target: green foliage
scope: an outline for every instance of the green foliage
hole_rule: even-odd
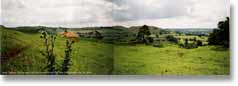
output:
[[[196,42],[197,46],[203,46],[203,44],[201,40],[197,40]]]
[[[40,40],[39,35],[31,34],[27,34],[17,31],[13,29],[3,28],[0,29],[1,34],[1,57],[1,70],[2,74],[33,74],[28,72],[37,72],[42,71],[42,70],[45,66],[45,57],[42,57],[41,53],[40,55],[40,50],[42,49]],[[3,60],[2,57],[4,53],[2,52],[5,52],[7,55],[6,59]],[[2,51],[3,49],[5,50],[3,51]],[[5,49],[3,48],[7,48]],[[17,50],[17,54],[16,52]]]
[[[12,29],[25,33],[32,34],[36,34],[42,31],[45,31],[49,33],[50,32],[56,32],[57,28],[51,27],[37,26],[21,26],[23,27],[10,28],[8,29]]]
[[[185,39],[185,43],[183,44],[179,44],[180,47],[188,49],[198,48],[198,46],[196,42],[197,41],[194,41],[191,43],[188,42],[188,39]]]
[[[148,37],[152,34],[151,33],[148,26],[146,25],[145,25],[140,28],[138,33],[137,34],[136,39],[137,43],[142,43],[149,44],[153,42],[153,39],[150,37]]]
[[[229,48],[229,17],[227,17],[225,21],[220,21],[218,24],[218,28],[220,29],[215,29],[209,36],[208,41],[210,45],[222,45],[227,48]]]
[[[42,27],[17,27],[16,30],[21,32],[28,33],[32,33],[30,34],[35,33],[39,33],[40,30],[44,30],[43,29]]]
[[[195,44],[197,43],[187,43],[189,44],[179,45],[182,47],[188,49],[198,48],[199,47]]]
[[[197,41],[197,38],[195,36],[194,38],[190,38],[189,41]]]
[[[42,52],[42,55],[46,57],[47,59],[47,64],[46,68],[48,69],[48,74],[53,75],[51,74],[55,74],[56,71],[55,66],[55,62],[56,64],[55,59],[56,58],[54,52],[54,48],[56,37],[56,36],[52,34],[50,35],[46,32],[44,31],[40,34],[42,34],[41,37],[44,41],[45,51],[46,52]]]
[[[95,31],[95,38],[99,40],[103,39],[103,37],[101,33],[97,31]]]
[[[185,39],[185,45],[188,45],[188,39]]]
[[[164,45],[162,43],[156,42],[158,43],[153,43],[153,47],[155,47],[162,48]]]
[[[178,43],[178,39],[171,35],[168,35],[167,37],[166,35],[166,39],[171,42],[176,43]]]
[[[146,36],[147,44],[155,42],[153,41],[155,40],[151,37],[147,37]]]
[[[45,47],[42,39],[40,38],[41,34],[28,34],[20,32],[15,30],[7,29],[0,29],[2,34],[1,33],[2,38],[1,42],[5,43],[0,45],[2,50],[4,46],[9,48],[5,51],[7,52],[11,52],[13,48],[13,50],[17,49],[17,47],[27,47],[25,48],[15,55],[6,60],[1,60],[1,72],[5,74],[35,74],[33,75],[42,74],[49,74],[45,72],[49,71],[47,70],[43,70],[46,66],[47,60],[45,56],[42,56],[42,51],[45,52]],[[112,56],[113,50],[112,52],[113,47],[112,44],[105,43],[86,40],[81,39],[78,43],[77,40],[74,44],[73,49],[70,55],[70,66],[68,66],[69,69],[67,73],[68,74],[92,75],[102,75],[111,74],[113,62],[112,61]],[[62,64],[64,59],[65,53],[65,42],[66,38],[56,35],[55,45],[54,47],[55,63],[55,67],[56,75],[57,73],[58,75],[62,68]],[[2,39],[4,35],[6,38]],[[1,53],[2,55],[2,51],[1,49]]]
[[[73,72],[77,72],[76,74],[89,75],[95,75],[118,74],[122,74],[129,75],[127,74],[152,75],[229,75],[229,67],[230,69],[229,60],[229,49],[225,49],[223,48],[218,50],[216,46],[210,46],[212,45],[198,47],[193,49],[184,49],[173,43],[168,42],[162,43],[158,43],[159,48],[151,46],[146,46],[142,44],[131,45],[111,44],[100,41],[98,42],[82,39],[81,38],[79,43],[75,42],[73,45],[73,50],[68,55],[70,60],[65,61],[66,59],[61,57],[66,57],[65,50],[65,42],[66,38],[57,35],[54,44],[55,64],[61,64],[61,66],[55,65],[56,72],[59,67],[61,72],[63,69],[62,65],[65,65],[64,70],[68,69],[67,70],[66,74],[74,74]],[[17,72],[17,73],[30,74],[27,72],[36,72],[34,74],[42,74],[38,72],[46,65],[46,58],[41,55],[40,51],[46,47],[42,45],[40,38],[39,39],[40,34],[27,34],[23,33],[13,30],[3,30],[3,32],[6,38],[5,45],[0,47],[8,46],[9,48],[16,49],[17,45],[14,44],[22,44],[19,46],[28,46],[28,47],[9,60],[2,62],[1,72],[7,72],[10,74]],[[197,37],[197,41],[201,39],[204,44],[206,40],[206,36],[199,37],[195,36],[190,36],[184,35],[181,39]],[[167,34],[159,35],[158,39],[166,38]],[[186,44],[192,44],[188,39]],[[128,40],[129,39],[133,39],[133,36],[129,36]],[[157,45],[156,41],[154,41],[153,44]],[[198,44],[197,42],[193,41],[192,42]],[[9,52],[9,49],[5,51]],[[115,35],[111,35],[112,37]],[[121,33],[117,31],[116,32]],[[162,47],[159,46],[162,45]]]
[[[55,34],[48,34],[47,32],[43,31],[41,37],[43,39],[44,39],[45,52],[42,52],[42,56],[43,54],[47,59],[47,64],[46,68],[48,69],[48,74],[53,75],[51,74],[56,74],[57,70],[55,67],[56,64],[55,59],[56,58],[54,52],[54,47],[56,38]],[[71,47],[72,45],[75,41],[74,40],[68,41],[70,40],[66,40],[65,55],[64,60],[62,64],[61,71],[60,69],[60,74],[65,75],[66,75],[68,70],[69,70],[70,55],[72,51]]]
[[[0,29],[0,34],[1,44],[0,42],[1,48],[0,47],[1,53],[1,58],[6,58],[12,55],[8,55],[10,54],[9,51],[12,51],[20,49],[20,50],[28,46],[25,44],[28,44],[24,41],[17,41],[21,39],[21,36],[25,36],[24,37],[28,35],[24,35],[20,32],[17,32],[13,30],[7,30],[6,28],[2,27]]]
[[[67,71],[69,70],[70,63],[70,59],[71,59],[70,55],[72,51],[72,47],[71,49],[73,43],[76,42],[74,40],[68,41],[70,40],[66,40],[66,44],[65,53],[64,61],[63,61],[62,65],[61,69],[62,67],[60,74],[65,75],[67,75]]]

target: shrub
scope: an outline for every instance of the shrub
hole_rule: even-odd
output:
[[[163,46],[164,45],[160,43],[157,43],[153,44],[153,48],[154,47],[162,48]]]
[[[153,43],[150,41],[154,40],[150,37],[148,37],[152,34],[151,33],[149,29],[149,26],[145,25],[140,28],[138,33],[137,34],[136,39],[136,43],[143,43],[148,44]]]
[[[186,45],[184,44],[180,44],[180,48],[181,47],[188,49],[191,49],[199,47],[194,43],[190,43]]]
[[[176,43],[178,43],[178,39],[171,35],[168,35],[167,37],[166,35],[166,39],[171,42]]]
[[[57,37],[53,34],[48,34],[48,33],[44,31],[40,34],[42,34],[41,37],[43,39],[44,39],[45,52],[41,52],[43,53],[41,54],[47,58],[47,66],[44,68],[48,69],[48,74],[53,75],[51,74],[55,74],[56,69],[55,71],[55,60],[54,49],[54,45],[56,38]]]
[[[146,37],[145,41],[147,42],[145,42],[147,45],[153,43],[154,41],[155,40],[151,37]]]
[[[203,44],[201,40],[197,40],[196,42],[197,46],[203,46]]]
[[[198,46],[194,43],[190,43],[184,46],[186,47],[184,48],[189,49],[198,48]]]
[[[226,48],[229,48],[229,17],[227,17],[227,19],[223,21],[220,21],[217,26],[218,26],[218,29],[214,29],[212,33],[209,35],[208,40],[208,44],[211,45],[221,45]]]
[[[65,75],[67,75],[67,72],[69,68],[70,64],[70,58],[71,60],[70,56],[71,52],[72,52],[72,48],[71,48],[73,43],[76,42],[74,40],[68,41],[70,40],[66,40],[66,44],[65,53],[64,61],[63,61],[60,74]]]
[[[194,43],[188,43],[188,39],[185,39],[185,43],[183,44],[179,44],[179,46],[183,48],[190,49],[197,48],[198,47],[197,43],[192,42]]]

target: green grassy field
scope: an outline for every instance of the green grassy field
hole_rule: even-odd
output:
[[[83,39],[73,44],[71,58],[72,58],[70,63],[69,74],[73,74],[106,75],[110,74],[123,75],[136,75],[134,74],[143,75],[229,75],[230,65],[229,50],[219,49],[219,46],[203,46],[198,48],[192,49],[188,49],[180,48],[178,45],[170,43],[164,44],[164,47],[160,48],[155,47],[141,44],[135,45],[129,45],[111,44],[98,41],[98,42],[90,40],[83,40]],[[19,73],[23,73],[36,72],[33,74],[37,74],[39,72],[44,72],[48,71],[45,68],[47,60],[40,52],[44,51],[43,41],[40,37],[40,34],[28,34],[13,30],[4,29],[0,29],[1,35],[1,53],[8,55],[3,60],[1,55],[1,72],[11,74]],[[55,46],[56,64],[57,62],[56,68],[60,68],[62,62],[63,62],[64,57],[65,41],[68,39],[57,35]]]
[[[25,48],[18,51],[20,52],[16,53],[12,53],[17,55],[12,55],[5,60],[2,60],[1,67],[1,71],[4,72],[11,72],[15,73],[16,72],[20,73],[25,72],[27,73],[34,72],[37,74],[39,72],[46,72],[46,69],[44,69],[46,62],[47,59],[40,52],[44,51],[43,40],[40,39],[40,34],[27,34],[16,31],[11,30],[1,29],[2,35],[1,52],[2,53],[6,51],[10,52],[14,52],[19,47],[23,47]],[[69,71],[71,74],[75,74],[77,71],[77,74],[110,74],[112,70],[112,66],[110,65],[113,65],[112,60],[112,53],[113,45],[99,42],[80,40],[74,44],[73,45],[73,50],[71,56],[72,57],[71,61],[71,65]],[[56,41],[55,46],[55,52],[57,65],[56,65],[59,69],[64,58],[65,40],[67,39],[58,35]]]
[[[143,45],[129,46],[116,46],[115,48],[114,67],[115,69],[114,74],[123,74],[127,75],[128,74],[149,75],[225,75],[229,74],[229,52],[228,50],[220,51],[215,50],[216,46],[207,46],[201,47],[194,49],[186,49],[180,48],[176,45],[174,44],[167,44],[162,48],[158,48],[150,46]]]

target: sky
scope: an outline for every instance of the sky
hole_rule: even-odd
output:
[[[230,0],[1,0],[0,21],[1,24],[9,27],[24,26],[39,26],[66,27],[82,27],[105,26],[111,26],[120,25],[128,27],[132,26],[147,25],[155,26],[165,28],[213,28],[217,27],[218,22],[225,19],[225,17],[230,16]]]

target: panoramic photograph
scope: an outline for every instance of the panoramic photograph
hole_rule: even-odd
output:
[[[229,0],[1,0],[0,21],[0,39],[1,63],[0,67],[1,71],[1,75],[147,75],[170,76],[199,76],[230,75],[230,38],[229,34],[230,8],[230,4]]]

